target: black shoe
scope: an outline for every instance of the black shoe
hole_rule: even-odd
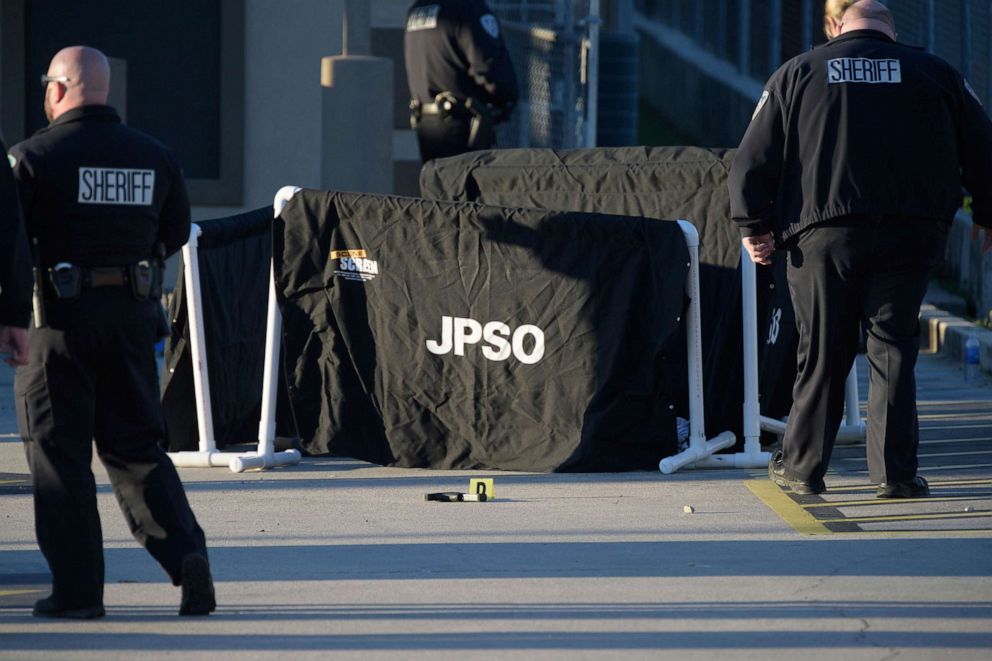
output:
[[[822,479],[812,480],[803,480],[790,477],[786,474],[785,468],[782,459],[782,453],[780,450],[773,453],[768,465],[768,472],[769,478],[777,485],[781,487],[787,487],[791,489],[793,493],[804,495],[810,495],[819,494],[825,492],[826,488]]]
[[[95,619],[105,616],[105,608],[101,605],[96,605],[88,607],[74,608],[62,608],[57,604],[52,596],[36,601],[32,615],[36,617],[53,618],[78,619]]]
[[[908,498],[923,498],[931,496],[928,483],[924,477],[916,475],[913,479],[890,483],[884,482],[878,485],[876,494],[877,498],[885,499]]]
[[[181,584],[182,594],[179,615],[206,615],[215,610],[216,606],[213,583],[207,559],[202,555],[193,553],[186,556],[183,560],[181,571]]]

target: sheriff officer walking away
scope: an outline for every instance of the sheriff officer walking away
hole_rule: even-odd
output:
[[[411,94],[411,122],[417,134],[422,161],[451,156],[474,150],[487,149],[494,145],[494,125],[509,118],[518,97],[517,81],[497,20],[482,0],[416,0],[408,11],[405,32],[405,59],[408,83]]]
[[[110,79],[108,60],[96,49],[78,46],[58,51],[43,78],[45,113],[51,124],[12,148],[10,154],[32,245],[44,319],[28,333],[29,362],[15,376],[18,422],[32,476],[37,540],[53,574],[52,595],[35,603],[35,617],[94,618],[104,616],[104,564],[94,476],[90,468],[93,440],[133,535],[164,568],[175,586],[182,586],[180,615],[205,615],[216,608],[204,535],[189,506],[175,468],[159,446],[164,433],[153,346],[161,329],[160,257],[175,252],[187,240],[190,228],[189,202],[181,170],[172,155],[157,141],[125,126],[107,102]]]
[[[728,177],[733,220],[740,226],[747,251],[755,262],[767,265],[777,247],[787,251],[789,285],[799,329],[798,374],[782,450],[773,455],[768,474],[776,484],[804,494],[821,493],[842,414],[845,382],[859,344],[859,321],[866,325],[869,370],[867,452],[869,475],[880,499],[929,496],[928,482],[917,473],[918,426],[914,372],[919,346],[919,310],[932,272],[943,259],[949,226],[961,202],[961,184],[973,195],[973,221],[992,229],[992,124],[968,83],[946,61],[897,42],[892,15],[876,0],[860,0],[847,9],[840,22],[838,37],[785,63],[767,82]],[[992,250],[992,231],[985,230],[984,251]]]

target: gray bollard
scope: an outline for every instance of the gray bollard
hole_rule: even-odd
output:
[[[341,55],[322,58],[321,67],[322,100],[321,143],[321,186],[329,190],[381,193],[392,193],[393,79],[393,65],[390,59],[368,56]]]

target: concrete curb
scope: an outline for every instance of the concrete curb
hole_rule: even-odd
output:
[[[924,303],[921,307],[920,317],[921,335],[921,346],[935,353],[940,353],[958,361],[963,361],[965,343],[970,335],[974,334],[980,344],[980,364],[983,372],[992,373],[992,330],[979,326],[928,303]]]

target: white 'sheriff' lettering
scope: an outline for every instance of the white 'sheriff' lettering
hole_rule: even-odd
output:
[[[827,59],[828,84],[845,83],[867,83],[872,84],[885,83],[892,84],[901,83],[901,64],[899,59],[840,58]]]
[[[155,178],[155,170],[120,168],[79,167],[77,202],[85,204],[95,204],[149,206],[153,204]]]
[[[440,9],[440,5],[426,5],[428,6],[419,7],[411,11],[406,24],[406,31],[410,32],[422,30],[433,29],[437,27],[437,20]]]

